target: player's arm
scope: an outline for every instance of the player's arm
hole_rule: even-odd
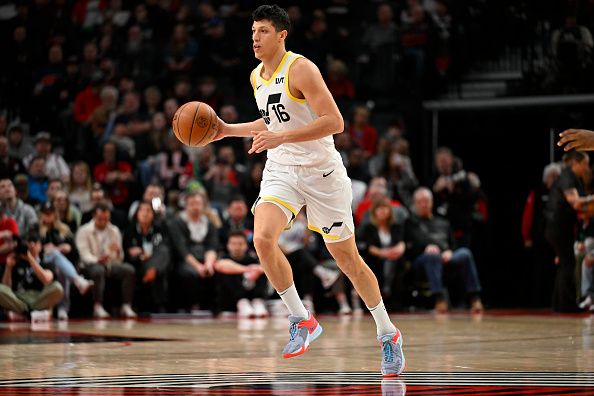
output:
[[[341,114],[316,65],[307,59],[301,58],[294,62],[289,71],[289,88],[294,95],[298,97],[303,96],[318,118],[304,127],[284,132],[269,132],[264,129],[253,133],[254,139],[250,153],[259,152],[277,147],[281,144],[288,143],[294,143],[315,140],[334,134],[344,132],[344,122]]]
[[[587,130],[581,129],[569,129],[559,134],[561,138],[558,143],[558,146],[562,146],[565,145],[564,150],[568,151],[572,149],[575,149],[579,151],[594,151],[594,131]]]

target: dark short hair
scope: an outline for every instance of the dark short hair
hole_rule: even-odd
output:
[[[275,28],[277,32],[284,30],[288,32],[290,31],[291,25],[289,17],[286,11],[282,8],[275,4],[276,5],[265,5],[259,6],[252,14],[253,21],[269,20]]]
[[[247,243],[247,237],[244,232],[240,231],[233,231],[228,234],[227,242],[228,241],[233,237],[240,237],[244,239]]]
[[[582,162],[588,156],[586,153],[579,151],[573,150],[568,152],[567,152],[564,157],[564,161],[567,162]]]
[[[107,202],[98,202],[94,207],[93,211],[93,215],[96,215],[98,211],[105,212],[110,212],[110,208]]]

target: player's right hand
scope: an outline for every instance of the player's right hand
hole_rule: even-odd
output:
[[[569,129],[559,134],[561,138],[558,143],[558,146],[564,146],[565,144],[564,151],[569,151],[573,149],[580,151],[594,151],[594,131],[587,130],[581,129]]]

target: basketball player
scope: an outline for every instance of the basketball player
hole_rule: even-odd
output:
[[[249,153],[259,153],[267,150],[268,159],[264,171],[260,194],[253,207],[255,216],[254,243],[264,271],[290,312],[290,339],[283,351],[283,357],[288,358],[303,354],[322,332],[322,328],[312,314],[306,310],[295,288],[291,268],[277,243],[280,234],[290,224],[303,206],[307,207],[308,227],[322,235],[328,249],[341,269],[349,278],[371,312],[375,320],[382,353],[381,372],[386,376],[398,375],[404,370],[405,362],[402,350],[402,337],[400,332],[391,322],[384,306],[376,277],[357,252],[351,208],[352,193],[350,181],[340,155],[334,146],[332,135],[344,131],[343,119],[316,65],[302,56],[286,51],[284,44],[291,24],[286,11],[274,4],[257,7],[253,14],[252,37],[254,54],[261,62],[251,73],[250,78],[261,119],[249,123],[229,124],[220,121],[219,132],[215,140],[230,136],[243,137],[250,136],[254,138]]]
[[[568,151],[572,149],[575,149],[579,151],[594,151],[594,131],[592,131],[581,129],[569,129],[559,134],[561,138],[558,143],[559,146],[563,146],[565,144],[564,150]]]

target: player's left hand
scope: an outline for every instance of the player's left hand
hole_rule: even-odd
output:
[[[594,150],[594,131],[592,131],[581,129],[569,129],[559,134],[561,138],[558,143],[558,146],[562,146],[565,144],[564,151],[568,151],[572,149],[575,149],[579,151],[590,151]]]
[[[262,131],[252,131],[253,139],[251,148],[248,152],[249,154],[256,153],[260,153],[266,150],[272,149],[278,147],[282,142],[282,133],[275,132],[271,132],[267,130]]]

